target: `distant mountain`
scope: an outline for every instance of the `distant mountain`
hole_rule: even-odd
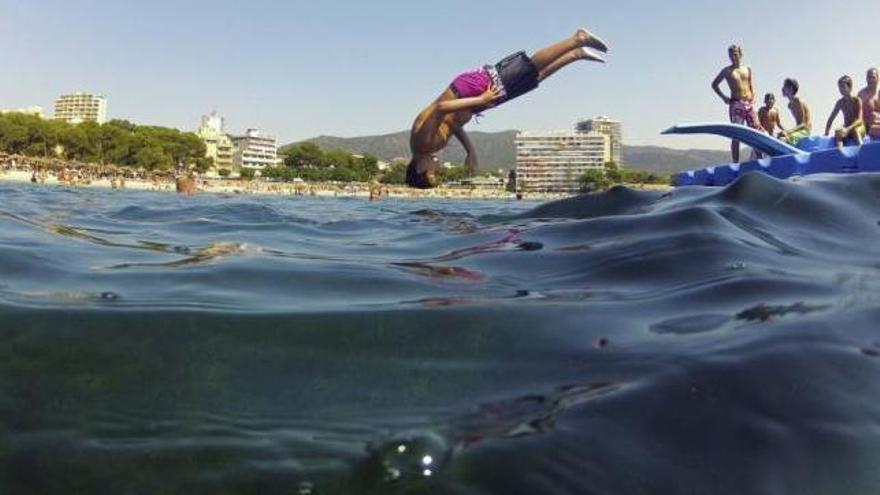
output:
[[[375,136],[344,138],[329,136],[321,136],[304,141],[312,142],[324,149],[338,149],[357,154],[371,154],[385,161],[391,161],[395,159],[409,159],[410,155],[409,144],[409,130],[397,133]],[[517,131],[507,131],[495,133],[475,132],[467,132],[477,151],[481,169],[492,170],[500,168],[508,169],[514,167],[515,163],[514,139]],[[453,138],[449,146],[440,155],[441,162],[463,163],[466,155],[463,147]]]
[[[732,160],[729,151],[692,149],[688,150],[680,150],[654,146],[623,146],[623,161],[627,168],[665,174],[670,174],[685,170],[695,169],[717,164],[728,163]]]
[[[623,146],[623,161],[627,168],[665,174],[673,173],[681,170],[697,168],[729,161],[729,152],[712,150],[679,150],[654,146]],[[325,149],[338,149],[357,154],[371,154],[385,161],[409,158],[409,131],[376,136],[345,138],[330,136],[320,136],[305,141],[314,143]],[[514,139],[517,131],[505,131],[496,133],[476,132],[468,132],[477,150],[481,169],[492,170],[500,168],[509,169],[515,167],[515,156]],[[450,145],[441,155],[441,162],[463,163],[465,156],[464,150],[454,138]]]

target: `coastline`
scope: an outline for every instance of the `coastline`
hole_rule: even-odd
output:
[[[370,199],[372,187],[368,184],[355,184],[343,185],[328,183],[288,183],[257,180],[248,181],[208,179],[198,178],[196,191],[200,194],[236,195],[298,196]],[[401,199],[501,200],[517,201],[516,194],[505,191],[474,189],[467,189],[443,186],[429,190],[414,189],[402,186],[383,186],[382,198]],[[45,174],[38,184],[45,186],[82,187],[89,188],[176,193],[175,182],[168,180],[125,179],[123,187],[115,187],[110,178],[93,178],[83,182],[62,181],[54,174]],[[32,170],[0,170],[0,182],[31,183]],[[563,199],[574,195],[563,193],[527,193],[521,200],[541,202]]]

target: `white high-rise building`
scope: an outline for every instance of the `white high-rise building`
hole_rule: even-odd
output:
[[[107,122],[107,100],[102,96],[79,92],[60,96],[56,99],[54,116],[55,120],[61,120],[72,124],[76,124],[84,122],[94,122],[102,124]]]
[[[278,162],[277,151],[277,142],[275,136],[267,135],[255,129],[248,129],[243,136],[236,136],[232,138],[235,148],[233,156],[233,163],[239,170],[243,168],[261,170],[267,167],[277,166]]]
[[[580,188],[580,178],[589,170],[604,170],[605,163],[611,160],[611,140],[608,135],[592,132],[580,132],[572,130],[542,133],[519,132],[515,138],[516,154],[516,178],[518,190],[528,192],[577,192]]]
[[[622,156],[623,140],[622,123],[604,116],[601,116],[591,119],[579,122],[576,127],[579,132],[595,132],[609,136],[611,149],[611,156],[609,161],[622,165]]]
[[[232,139],[226,134],[225,125],[225,120],[214,111],[211,114],[202,116],[201,125],[196,133],[204,142],[206,146],[206,157],[213,159],[214,165],[212,169],[208,171],[208,176],[217,176],[219,171],[224,169],[231,172],[235,171],[234,160],[234,145]]]

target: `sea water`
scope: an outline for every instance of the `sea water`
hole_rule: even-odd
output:
[[[543,205],[513,202],[362,200],[201,195],[191,198],[155,193],[0,184],[0,494],[322,494],[350,493],[573,494],[880,494],[880,175],[820,176],[788,182],[750,174],[726,189],[684,188],[665,194],[622,189]]]

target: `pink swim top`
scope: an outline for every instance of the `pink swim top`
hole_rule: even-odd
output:
[[[479,96],[486,92],[491,85],[493,80],[486,66],[484,66],[472,72],[468,72],[458,75],[452,82],[451,87],[459,98],[466,98]]]

